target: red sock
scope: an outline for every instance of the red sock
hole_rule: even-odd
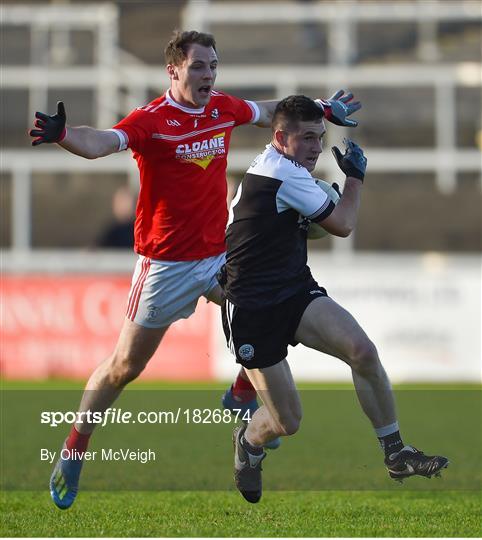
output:
[[[67,449],[72,450],[74,449],[80,452],[85,452],[88,446],[89,441],[91,434],[82,434],[78,432],[74,424],[71,429],[70,433],[66,441],[66,445]]]
[[[256,391],[249,380],[245,380],[239,373],[236,379],[232,386],[232,392],[235,399],[240,402],[246,402],[251,400],[256,397]]]

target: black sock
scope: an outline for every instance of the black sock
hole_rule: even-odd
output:
[[[399,431],[397,431],[391,434],[378,438],[381,446],[384,451],[386,456],[388,456],[392,454],[400,451],[404,446]]]
[[[259,455],[263,453],[263,448],[261,447],[256,447],[250,444],[243,435],[240,440],[241,444],[246,451],[252,455],[255,456]]]

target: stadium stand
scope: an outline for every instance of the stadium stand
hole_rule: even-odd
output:
[[[244,98],[265,99],[298,93],[325,97],[338,88],[350,88],[364,104],[357,116],[361,126],[349,134],[364,147],[370,163],[357,234],[347,239],[329,239],[311,242],[310,264],[315,274],[321,274],[334,298],[365,320],[367,329],[387,358],[387,367],[394,381],[449,380],[480,381],[480,305],[481,111],[480,2],[471,0],[313,1],[222,1],[50,2],[4,2],[1,12],[1,68],[2,72],[0,194],[0,246],[2,250],[3,329],[0,371],[4,377],[85,377],[111,349],[123,317],[134,255],[128,251],[117,253],[89,250],[110,218],[112,195],[122,185],[138,186],[137,169],[128,152],[89,162],[53,146],[32,149],[26,133],[36,110],[54,111],[57,99],[65,101],[69,123],[108,128],[134,108],[164,91],[168,83],[163,64],[163,47],[175,27],[210,30],[216,35],[221,63],[217,87]],[[218,313],[212,304],[199,303],[195,316],[175,324],[145,373],[145,377],[194,380],[231,378],[235,367],[219,334]],[[268,131],[241,126],[234,134],[228,173],[234,184],[268,139]],[[321,362],[300,346],[289,353],[298,380],[346,380],[346,369],[332,362]],[[324,179],[341,179],[329,152],[320,159],[316,175]],[[346,130],[330,128],[325,147],[341,142]]]
[[[108,214],[111,195],[128,174],[135,185],[135,171],[125,163],[86,173],[82,164],[60,166],[61,156],[55,170],[32,171],[31,188],[24,182],[26,191],[31,191],[31,211],[16,210],[15,197],[22,197],[21,188],[10,186],[16,159],[29,164],[32,159],[25,134],[34,110],[52,109],[60,96],[66,103],[70,123],[107,127],[138,104],[147,101],[165,88],[167,80],[163,74],[162,48],[175,26],[206,27],[217,36],[222,64],[217,86],[244,97],[263,98],[297,92],[324,96],[335,87],[348,85],[364,103],[355,137],[367,150],[370,161],[370,196],[365,197],[362,220],[354,244],[354,249],[479,251],[480,235],[474,232],[479,213],[480,189],[480,46],[480,16],[473,2],[440,2],[430,14],[423,10],[423,2],[400,2],[398,13],[393,8],[397,3],[337,2],[252,2],[241,18],[244,2],[169,2],[159,5],[148,2],[102,2],[90,7],[80,2],[65,3],[5,4],[2,25],[2,55],[3,87],[1,136],[4,153],[1,178],[3,215],[0,239],[3,247],[14,247],[19,241],[36,248],[75,247],[90,245]],[[235,132],[231,171],[237,177],[266,140],[266,132],[245,127]],[[417,203],[410,229],[396,226],[409,183],[409,194]],[[348,25],[355,30],[349,43],[342,44],[338,27]],[[336,172],[321,158],[319,175],[329,177]],[[446,212],[450,210],[457,233],[446,231]],[[27,221],[35,223],[31,234],[14,231]],[[405,171],[407,162],[412,164],[412,171]],[[423,230],[423,236],[407,232]],[[67,227],[58,227],[59,218]],[[303,19],[304,9],[311,19]],[[320,241],[319,249],[329,245]],[[61,31],[56,21],[63,21]]]

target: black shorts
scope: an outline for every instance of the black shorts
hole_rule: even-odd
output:
[[[316,298],[327,295],[327,291],[313,280],[305,289],[281,303],[261,309],[251,310],[235,306],[226,298],[222,305],[222,321],[228,347],[236,357],[236,361],[248,369],[268,367],[278,363],[287,357],[289,345],[297,346],[294,337],[303,314],[309,304]]]

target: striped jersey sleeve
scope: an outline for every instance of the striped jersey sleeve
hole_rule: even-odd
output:
[[[295,172],[293,167],[289,176],[283,182],[278,191],[276,203],[279,212],[293,208],[301,215],[311,220],[321,221],[330,215],[335,207],[335,205],[323,190],[317,186],[314,180],[308,172],[304,168],[300,168]]]

